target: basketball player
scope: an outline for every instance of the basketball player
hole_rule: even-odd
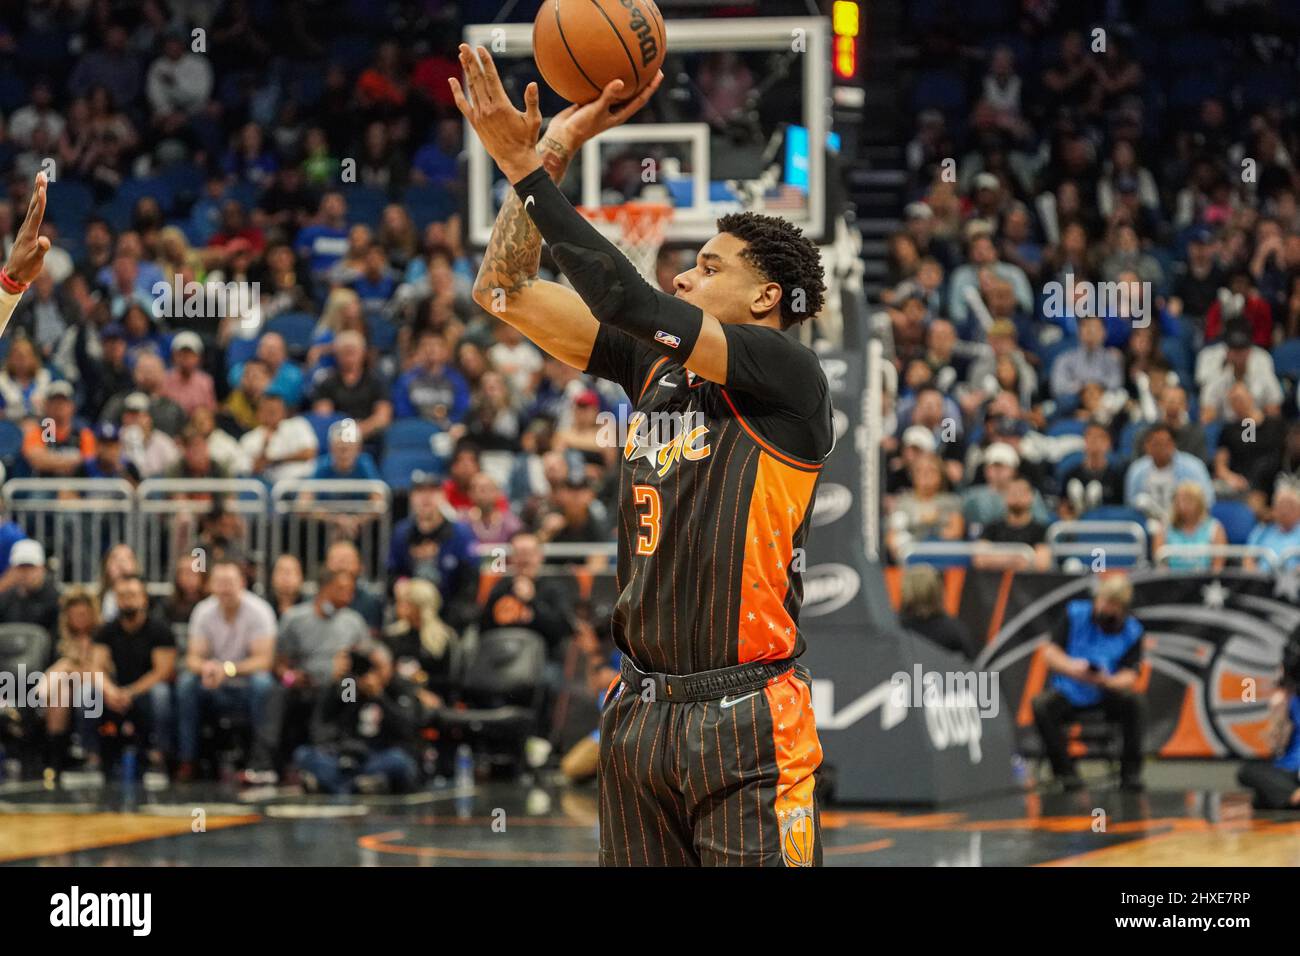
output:
[[[784,220],[748,213],[725,216],[690,270],[675,277],[676,296],[657,291],[563,196],[554,183],[584,139],[623,120],[645,102],[653,87],[614,114],[617,80],[594,105],[568,108],[553,121],[539,145],[538,87],[528,85],[525,113],[511,106],[487,50],[460,47],[469,95],[452,79],[455,101],[514,188],[499,216],[477,280],[476,299],[557,358],[580,370],[620,383],[636,407],[620,465],[617,599],[612,628],[623,657],[622,675],[607,694],[601,721],[600,790],[600,859],[603,865],[816,865],[822,858],[813,780],[821,759],[805,670],[794,665],[804,646],[798,626],[802,559],[819,469],[834,442],[827,382],[815,354],[782,332],[821,309],[825,289],[817,248]],[[537,277],[542,238],[577,292]]]
[[[39,235],[46,204],[47,176],[42,170],[36,174],[33,192],[25,218],[18,231],[10,250],[6,265],[0,269],[0,336],[6,327],[25,290],[41,271],[44,257],[50,247],[50,238]]]

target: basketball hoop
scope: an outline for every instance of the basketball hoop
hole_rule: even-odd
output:
[[[580,212],[593,223],[606,223],[610,227],[603,231],[614,232],[613,241],[647,280],[655,284],[655,269],[659,250],[663,244],[674,209],[671,204],[637,201],[632,201],[619,205],[594,207],[578,207]]]

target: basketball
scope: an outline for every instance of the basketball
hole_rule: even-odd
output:
[[[533,40],[535,61],[546,83],[565,100],[585,104],[597,99],[606,85],[617,78],[624,82],[624,99],[630,99],[652,80],[662,63],[666,52],[666,36],[663,18],[653,0],[546,0],[534,21]]]

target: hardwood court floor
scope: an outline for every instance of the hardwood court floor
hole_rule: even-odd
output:
[[[13,865],[68,864],[76,865],[583,866],[597,861],[595,790],[499,783],[481,785],[470,792],[436,790],[389,798],[311,798],[285,790],[243,794],[214,785],[190,785],[155,794],[123,791],[115,785],[84,793],[45,788],[39,783],[0,786],[0,863]],[[828,807],[823,816],[827,865],[1063,866],[1300,866],[1300,814],[1254,814],[1240,791],[1173,787],[1164,778],[1147,793],[1133,796],[1102,786],[1074,794],[1027,792],[936,810]]]

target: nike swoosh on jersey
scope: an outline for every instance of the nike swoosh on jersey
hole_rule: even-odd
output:
[[[659,384],[664,387],[675,388],[677,383],[669,381],[669,376],[666,375],[659,380]]]
[[[761,691],[756,691],[738,698],[723,697],[720,702],[721,709],[728,709],[742,702],[758,695]]]

